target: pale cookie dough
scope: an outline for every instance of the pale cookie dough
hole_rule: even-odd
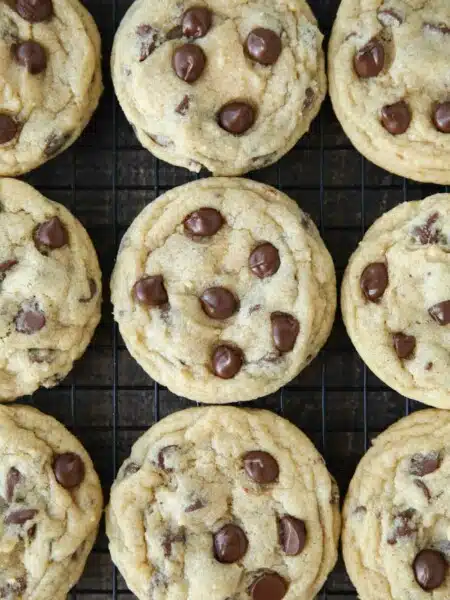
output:
[[[112,56],[112,72],[115,89],[120,103],[140,142],[158,158],[196,172],[205,167],[216,175],[238,175],[273,164],[291,149],[303,134],[307,132],[322,103],[327,88],[322,47],[322,37],[310,8],[304,0],[159,0],[136,0],[129,9],[117,31]]]
[[[450,57],[450,3],[446,0],[342,0],[334,26],[329,47],[329,68],[330,92],[335,112],[345,132],[359,151],[375,164],[396,174],[419,181],[450,184],[449,156],[450,152],[450,72],[448,68]]]
[[[393,425],[376,439],[373,446],[360,462],[350,486],[343,513],[343,550],[346,567],[361,600],[447,600],[450,596],[450,571],[447,566],[450,559],[450,459],[448,442],[450,434],[450,412],[436,410],[426,410],[417,412]]]
[[[12,179],[0,179],[0,401],[10,401],[20,396],[33,393],[39,386],[52,387],[65,377],[72,367],[74,361],[82,355],[90,341],[100,318],[101,296],[101,275],[95,250],[83,226],[62,206],[45,198],[28,184]]]
[[[102,494],[99,480],[89,456],[77,439],[56,420],[30,407],[16,405],[11,407],[0,406],[0,598],[11,600],[64,600],[69,590],[80,578],[88,556],[95,541],[102,510]]]
[[[31,170],[63,151],[77,139],[89,121],[98,103],[102,89],[100,55],[100,37],[92,17],[78,0],[8,0],[0,3],[0,175],[17,175]]]
[[[206,403],[223,403],[253,399],[273,392],[292,379],[313,359],[328,338],[335,314],[336,294],[335,274],[332,260],[310,218],[302,212],[294,201],[275,189],[249,180],[209,178],[174,189],[146,207],[133,223],[123,239],[113,274],[111,286],[114,315],[129,351],[151,377],[179,395]]]
[[[357,350],[372,371],[383,381],[403,395],[437,407],[450,408],[450,385],[448,376],[450,365],[450,195],[440,194],[422,201],[405,203],[385,214],[369,229],[359,247],[352,257],[344,277],[342,289],[342,311],[347,330]]]
[[[289,422],[267,411],[220,407],[190,409],[173,414],[156,424],[137,441],[129,458],[124,462],[113,485],[106,520],[111,555],[133,593],[141,600],[224,600],[229,597],[235,600],[313,600],[337,560],[337,547],[340,530],[339,491],[335,482],[328,472],[323,459],[305,435]]]

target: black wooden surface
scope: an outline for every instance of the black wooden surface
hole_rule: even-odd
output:
[[[145,205],[164,191],[194,179],[189,172],[158,161],[139,145],[114,97],[109,71],[109,60],[114,31],[132,0],[84,0],[100,29],[103,43],[105,91],[100,106],[87,130],[71,149],[25,178],[47,196],[66,205],[88,229],[99,255],[104,278],[103,318],[90,347],[69,377],[57,388],[37,392],[28,402],[59,419],[77,435],[90,453],[102,480],[106,498],[118,467],[129,453],[132,443],[154,422],[170,413],[191,406],[190,401],[177,397],[151,381],[130,356],[113,322],[109,294],[109,279],[120,238],[132,220]],[[297,201],[315,220],[334,259],[339,282],[349,257],[369,225],[380,215],[402,201],[418,199],[436,191],[436,186],[425,186],[396,177],[365,161],[351,145],[338,124],[327,99],[311,130],[279,164],[250,175],[255,179],[281,188]],[[271,409],[295,423],[311,438],[325,457],[344,494],[357,463],[373,437],[402,416],[420,407],[388,389],[366,369],[354,350],[338,315],[330,340],[319,356],[306,371],[278,393],[247,405]],[[97,600],[133,597],[110,561],[103,529],[83,576],[70,597]],[[357,598],[341,560],[319,598]],[[339,0],[309,0],[328,38]]]

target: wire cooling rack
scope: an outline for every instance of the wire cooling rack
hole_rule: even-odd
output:
[[[85,0],[86,5],[98,24],[103,43],[105,91],[99,108],[87,130],[72,148],[25,178],[48,197],[66,205],[86,226],[99,254],[104,280],[103,318],[90,347],[69,377],[57,388],[37,392],[29,402],[63,422],[81,441],[90,453],[101,478],[106,498],[118,468],[136,439],[157,420],[175,411],[189,407],[191,403],[153,382],[131,358],[113,321],[109,293],[109,280],[120,239],[132,220],[148,203],[165,191],[195,178],[189,172],[158,161],[139,145],[114,96],[109,71],[109,59],[114,32],[132,0]],[[403,201],[419,199],[437,191],[437,186],[421,186],[392,175],[365,161],[351,145],[339,126],[328,99],[310,131],[281,162],[250,176],[281,189],[297,201],[315,220],[334,259],[339,283],[349,258],[368,226],[383,213]],[[330,340],[317,359],[298,377],[278,393],[247,405],[273,410],[295,423],[313,440],[339,484],[343,496],[357,464],[373,437],[404,415],[420,407],[418,403],[403,398],[382,384],[364,365],[354,350],[338,315]],[[103,526],[96,546],[89,559],[84,576],[71,593],[70,599],[96,600],[133,598],[109,557]],[[338,600],[357,598],[341,560],[318,598]],[[310,0],[322,30],[328,38],[340,0]]]

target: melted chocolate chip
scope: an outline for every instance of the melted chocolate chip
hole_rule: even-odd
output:
[[[190,97],[186,94],[183,99],[180,103],[176,108],[175,111],[176,113],[182,115],[180,116],[184,116],[188,113],[190,105]]]
[[[147,24],[142,24],[137,27],[136,32],[139,37],[141,41],[139,56],[139,62],[143,62],[151,55],[155,48],[158,35],[158,32],[154,28]]]
[[[203,310],[211,319],[224,320],[232,316],[238,310],[238,302],[232,292],[222,287],[214,287],[206,290],[203,293],[200,297],[200,300]]]
[[[278,249],[269,242],[264,242],[256,247],[252,252],[249,258],[249,266],[254,275],[261,279],[274,275],[278,270],[281,264]]]
[[[217,233],[223,225],[225,221],[220,212],[212,208],[208,208],[204,207],[188,215],[184,221],[184,229],[186,233],[196,237],[210,237]]]
[[[277,480],[279,475],[279,467],[278,463],[272,455],[263,451],[256,450],[248,452],[243,458],[244,468],[248,476],[257,483],[266,484],[271,483]]]
[[[37,305],[31,305],[20,310],[15,319],[15,323],[16,331],[27,335],[31,335],[41,330],[46,325],[46,318],[44,313],[39,309]]]
[[[89,285],[89,296],[84,298],[83,297],[79,299],[80,304],[81,303],[87,303],[91,301],[95,296],[97,292],[97,285],[94,279],[89,277],[88,281]]]
[[[53,15],[53,7],[52,0],[16,0],[16,11],[22,18],[31,23],[36,23],[49,20]]]
[[[219,346],[214,350],[212,358],[212,367],[214,374],[222,379],[230,379],[236,376],[242,367],[243,361],[243,355],[241,350],[235,346],[232,346],[223,344]]]
[[[16,265],[18,264],[18,260],[11,259],[3,262],[4,263],[0,263],[0,283],[5,279],[6,275],[6,273]]]
[[[196,499],[192,504],[185,508],[185,512],[188,513],[195,512],[205,507],[205,503],[200,499]]]
[[[56,249],[63,247],[69,243],[69,238],[66,227],[64,225],[58,217],[54,217],[49,220],[39,225],[36,229],[34,235],[34,240],[36,245],[39,249],[43,247],[45,248]]]
[[[229,564],[239,561],[246,553],[248,546],[248,540],[243,530],[235,524],[228,524],[221,528],[214,536],[214,553],[215,557],[220,563]]]
[[[415,238],[423,245],[434,244],[439,244],[442,240],[442,232],[438,228],[434,227],[440,216],[437,212],[430,215],[424,225],[420,227],[415,227],[412,233]]]
[[[444,582],[447,572],[447,563],[444,555],[436,550],[426,549],[418,553],[414,561],[413,568],[416,581],[423,590],[427,591],[431,591],[440,587]]]
[[[296,318],[289,314],[281,312],[275,312],[271,314],[272,337],[275,347],[281,352],[289,352],[293,349],[300,330],[300,324]]]
[[[297,556],[302,552],[306,544],[306,529],[304,521],[290,516],[283,516],[279,522],[279,542],[285,554],[289,556]]]
[[[59,153],[66,145],[71,138],[73,133],[71,132],[67,132],[63,133],[59,132],[54,132],[47,138],[45,147],[43,152],[46,157],[52,157]]]
[[[250,586],[249,591],[253,600],[281,600],[285,595],[288,589],[288,584],[281,576],[274,572],[266,571],[259,575]]]
[[[192,7],[183,14],[182,21],[182,28],[184,36],[191,38],[200,38],[206,35],[211,27],[212,23],[212,14],[210,10],[204,7]]]
[[[440,325],[443,326],[450,324],[450,299],[439,303],[431,307],[428,311],[433,320]]]
[[[6,114],[0,114],[0,145],[6,144],[16,137],[19,127],[12,117]]]
[[[433,121],[436,128],[439,131],[446,134],[450,133],[450,102],[446,101],[448,102],[441,103],[437,105],[434,111],[433,117]]]
[[[416,514],[415,509],[408,509],[395,516],[392,534],[391,534],[387,540],[389,545],[395,545],[399,539],[404,537],[408,538],[413,536],[417,531],[417,526],[413,520]]]
[[[370,263],[364,270],[361,276],[360,285],[362,291],[367,300],[373,302],[377,302],[383,295],[389,283],[387,266],[383,263]]]
[[[47,64],[47,57],[45,49],[39,43],[32,41],[27,41],[18,45],[14,48],[15,52],[14,53],[16,59],[19,64],[27,68],[29,73],[35,75],[45,71]]]
[[[202,74],[206,64],[206,57],[202,49],[198,45],[192,44],[184,44],[184,45],[176,49],[173,55],[172,61],[172,65],[175,72],[180,79],[188,83],[194,83]]]
[[[54,459],[53,468],[56,479],[61,486],[67,489],[71,489],[81,484],[85,476],[85,467],[83,461],[77,454],[70,452],[66,453],[60,454]]]
[[[8,472],[6,479],[6,485],[5,498],[7,502],[11,503],[14,497],[14,492],[17,485],[21,482],[22,478],[21,474],[15,467],[11,467]]]
[[[272,30],[260,27],[253,30],[248,36],[245,45],[247,53],[252,59],[261,64],[266,66],[275,64],[280,56],[282,49],[282,44],[280,36]]]
[[[402,100],[391,105],[384,106],[381,111],[381,121],[384,128],[393,135],[399,135],[404,133],[408,130],[412,117],[410,109],[406,102]]]
[[[167,472],[173,472],[173,469],[168,466],[166,461],[170,458],[170,454],[174,453],[176,451],[180,448],[176,445],[170,445],[162,448],[158,453],[157,461],[158,463],[158,467],[163,470]]]
[[[373,39],[357,52],[354,58],[354,69],[360,78],[372,78],[377,76],[383,69],[385,62],[385,54],[384,47],[381,41],[377,39]]]
[[[409,468],[409,473],[414,476],[423,477],[434,472],[440,468],[441,462],[440,456],[438,452],[434,452],[427,454],[416,454],[411,457]]]
[[[168,298],[167,292],[164,285],[163,277],[159,275],[153,276],[146,276],[138,280],[133,287],[133,296],[138,303],[145,306],[156,307],[167,304]]]
[[[393,345],[397,355],[401,359],[406,359],[411,358],[415,350],[416,346],[416,338],[413,336],[409,336],[402,333],[397,333],[392,335]]]
[[[21,525],[30,520],[34,518],[39,511],[35,509],[19,509],[8,513],[4,520],[5,524],[14,524]]]
[[[186,540],[185,532],[184,529],[180,529],[177,533],[169,533],[164,536],[162,543],[165,558],[169,558],[172,556],[173,544],[178,543],[184,543]]]
[[[245,102],[235,101],[223,106],[218,115],[218,120],[221,127],[226,131],[235,135],[240,135],[245,133],[251,128],[255,121],[255,110],[251,105]]]
[[[395,25],[401,25],[403,22],[403,18],[396,12],[392,9],[380,9],[377,14],[377,17],[379,21],[383,26],[387,27]]]
[[[429,503],[430,501],[432,496],[430,491],[428,487],[423,481],[419,479],[414,479],[414,484],[422,491],[426,498]]]

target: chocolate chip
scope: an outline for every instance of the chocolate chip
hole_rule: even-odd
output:
[[[428,371],[432,370],[433,366],[433,363],[432,362],[428,362],[425,366],[425,370]]]
[[[224,320],[232,316],[238,310],[238,302],[235,297],[234,294],[227,289],[222,287],[213,287],[204,291],[200,298],[200,300],[203,310],[211,319]]]
[[[6,144],[16,137],[19,127],[12,117],[6,114],[0,114],[0,145]]]
[[[185,512],[188,513],[195,512],[205,507],[205,503],[200,499],[196,499],[192,504],[185,508]]]
[[[49,20],[53,15],[53,7],[52,0],[16,0],[16,11],[22,18],[31,23],[35,23]]]
[[[6,489],[5,498],[8,502],[12,502],[14,496],[14,492],[17,485],[21,482],[22,478],[21,474],[15,467],[11,467],[8,472],[6,479]]]
[[[54,132],[49,135],[46,141],[44,149],[44,155],[49,158],[54,156],[60,152],[66,145],[71,138],[74,132],[63,132],[65,133],[58,132]]]
[[[5,279],[6,275],[6,273],[16,265],[18,264],[18,260],[11,259],[3,262],[4,263],[0,263],[0,283]]]
[[[228,132],[237,135],[243,134],[251,128],[255,120],[255,110],[250,104],[238,101],[234,101],[223,106],[218,115],[218,120],[221,127]]]
[[[447,300],[434,305],[428,311],[430,315],[439,325],[444,326],[450,324],[450,300]]]
[[[305,92],[305,98],[303,104],[303,110],[305,110],[309,109],[312,105],[315,98],[315,94],[314,90],[310,87],[308,87]]]
[[[158,32],[151,26],[147,24],[142,24],[137,27],[136,32],[139,37],[141,41],[139,56],[139,62],[143,62],[151,55],[155,48],[158,35]]]
[[[204,207],[188,215],[184,221],[184,228],[185,232],[195,237],[210,237],[217,233],[223,225],[225,221],[220,212],[212,208],[208,208]]]
[[[383,69],[385,62],[385,54],[384,47],[381,41],[375,38],[370,41],[357,52],[354,58],[354,69],[360,78],[372,78],[377,76]]]
[[[274,275],[278,270],[280,266],[280,258],[277,248],[268,242],[264,242],[255,248],[250,255],[249,260],[249,266],[254,275],[261,279]]]
[[[272,455],[263,451],[255,450],[257,451],[251,451],[246,454],[243,459],[245,471],[249,477],[258,483],[264,484],[271,483],[277,480],[279,475],[279,467],[278,463]]]
[[[71,489],[81,484],[85,476],[85,467],[81,458],[77,454],[70,452],[60,454],[54,459],[53,468],[56,479],[61,486],[67,489]]]
[[[43,247],[53,249],[61,248],[69,243],[69,238],[66,227],[64,225],[58,217],[54,217],[49,220],[39,225],[36,229],[34,235],[34,239],[35,243],[38,248]]]
[[[126,477],[130,476],[136,473],[140,470],[140,466],[133,462],[129,462],[124,469],[123,476]]]
[[[243,355],[241,350],[236,347],[223,344],[219,346],[214,350],[212,358],[212,368],[215,375],[223,379],[230,379],[236,376],[243,364]]]
[[[165,305],[168,301],[168,296],[164,284],[163,278],[160,274],[153,276],[146,276],[138,280],[135,284],[132,291],[135,300],[140,304],[145,306],[154,307]]]
[[[281,312],[275,312],[271,314],[272,337],[275,347],[281,352],[288,352],[293,349],[300,330],[300,326],[298,321],[296,318],[289,314]]]
[[[172,548],[174,543],[184,543],[186,540],[185,532],[182,528],[176,533],[169,533],[164,536],[162,543],[163,550],[164,552],[164,556],[167,558],[171,557],[172,553]]]
[[[239,561],[246,553],[248,546],[248,540],[243,530],[235,524],[227,524],[218,531],[214,536],[214,553],[215,557],[220,563],[229,564]]]
[[[27,587],[27,583],[26,576],[21,576],[14,579],[10,580],[4,585],[0,586],[0,598],[10,600],[15,600],[25,591]]]
[[[37,304],[32,304],[20,310],[15,319],[16,332],[31,335],[41,330],[46,325],[46,318],[44,313],[38,308]]]
[[[423,28],[426,31],[430,31],[434,33],[438,33],[443,34],[445,35],[450,34],[450,27],[449,27],[444,23],[439,23],[437,24],[433,23],[424,23]]]
[[[387,540],[389,545],[395,545],[399,538],[408,538],[413,536],[417,531],[417,527],[413,520],[416,514],[415,509],[408,509],[395,516],[394,520],[393,531]]]
[[[363,293],[367,300],[374,302],[378,301],[383,295],[389,283],[388,272],[387,266],[383,263],[370,263],[364,270],[360,279],[360,286]]]
[[[182,18],[182,28],[184,36],[191,38],[200,38],[206,35],[211,27],[212,23],[212,14],[210,10],[204,7],[195,6],[185,12]]]
[[[27,537],[29,541],[32,541],[35,537],[37,529],[37,525],[35,524],[33,524],[27,531]]]
[[[18,45],[14,48],[15,52],[14,52],[17,62],[21,65],[27,68],[28,72],[33,75],[41,73],[46,69],[47,63],[47,57],[45,49],[39,43],[32,41],[27,41]]]
[[[428,487],[423,481],[419,479],[414,479],[414,483],[424,494],[429,503],[430,501],[432,496],[430,491]]]
[[[356,507],[354,511],[354,514],[361,515],[365,515],[367,512],[367,507],[361,505],[361,506]]]
[[[279,522],[279,541],[284,553],[290,556],[297,556],[302,552],[306,544],[306,529],[304,521],[290,516],[283,516]]]
[[[406,102],[402,100],[391,105],[385,105],[381,111],[381,121],[384,128],[393,135],[399,135],[405,133],[409,127],[412,118],[410,109]]]
[[[436,106],[434,111],[433,120],[435,126],[437,130],[443,133],[450,133],[450,102],[446,101],[448,102],[441,103]]]
[[[4,520],[5,524],[14,524],[21,525],[30,520],[34,518],[39,511],[35,509],[20,509],[9,513]]]
[[[192,44],[184,44],[184,45],[176,49],[173,55],[172,61],[172,65],[175,72],[180,79],[188,83],[194,83],[202,74],[206,64],[206,57],[202,49],[198,45]]]
[[[379,21],[383,26],[387,27],[395,25],[401,25],[403,22],[403,18],[396,12],[392,9],[380,9],[377,14],[377,17]]]
[[[183,37],[183,33],[181,25],[179,25],[174,27],[166,33],[165,37],[167,41],[168,40],[180,39]]]
[[[281,576],[274,572],[266,571],[259,575],[253,582],[249,589],[249,591],[253,600],[281,600],[285,595],[288,589],[288,584]]]
[[[427,591],[431,591],[440,587],[444,582],[447,572],[447,563],[444,555],[436,550],[426,549],[418,553],[414,561],[413,568],[416,581],[423,590]]]
[[[89,287],[89,295],[88,297],[80,298],[79,301],[81,303],[87,303],[91,301],[95,296],[97,292],[97,285],[94,279],[89,277],[88,281]]]
[[[259,312],[261,310],[262,306],[259,304],[258,304],[251,307],[250,308],[248,312],[249,312],[249,315],[254,314],[252,313]]]
[[[415,350],[416,346],[416,338],[413,336],[409,336],[402,333],[397,333],[392,335],[393,345],[397,355],[401,359],[406,359],[411,358]]]
[[[438,228],[434,227],[440,216],[437,212],[430,215],[424,225],[420,227],[415,227],[412,233],[415,238],[423,245],[433,244],[437,244],[443,241],[445,244],[446,239],[443,239],[442,233]]]
[[[282,44],[280,36],[272,30],[264,28],[255,28],[248,36],[245,45],[247,53],[252,59],[261,64],[266,65],[272,65],[276,63],[282,51]]]
[[[440,468],[441,462],[440,456],[438,452],[434,452],[427,454],[416,454],[411,457],[409,469],[409,474],[416,476],[423,477],[434,472]]]
[[[167,472],[171,472],[174,470],[168,467],[166,461],[170,456],[172,454],[180,448],[176,445],[171,445],[164,447],[158,452],[157,462],[159,468]]]
[[[31,363],[41,364],[45,363],[50,364],[55,360],[56,354],[56,350],[43,348],[28,348],[28,357]]]
[[[175,112],[181,115],[181,116],[185,116],[189,110],[190,104],[190,97],[186,94],[183,99],[177,107],[176,106]]]

